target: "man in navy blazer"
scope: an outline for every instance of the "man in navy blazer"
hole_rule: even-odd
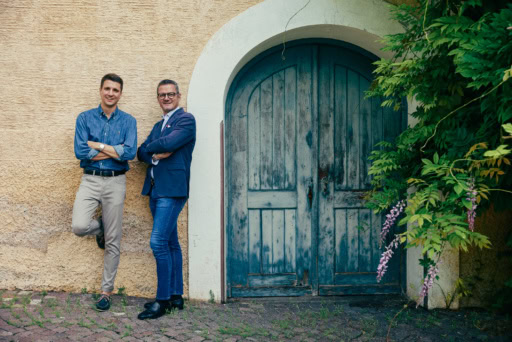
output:
[[[190,169],[196,138],[196,125],[194,116],[178,106],[181,96],[178,85],[175,81],[164,79],[157,86],[157,99],[163,111],[163,119],[155,124],[147,139],[139,148],[137,154],[139,160],[149,164],[142,192],[143,195],[148,195],[150,208],[154,220],[150,243],[156,261],[157,271],[157,292],[155,301],[144,304],[145,310],[138,315],[138,319],[151,319],[160,317],[168,310],[175,308],[183,309],[183,297],[182,254],[178,239],[177,222],[179,214],[183,208],[189,195]]]

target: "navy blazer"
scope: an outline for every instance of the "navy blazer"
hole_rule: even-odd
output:
[[[153,169],[154,181],[153,196],[158,197],[189,197],[190,173],[190,169],[192,158],[192,153],[195,145],[196,137],[196,124],[194,116],[180,108],[171,117],[167,122],[163,130],[162,129],[163,120],[156,123],[148,137],[138,149],[137,154],[138,159],[148,164],[146,176],[142,191],[142,195],[149,195],[151,190],[151,169]],[[171,156],[160,160],[157,166],[152,164],[152,155],[158,153],[163,153],[166,152],[173,152]]]

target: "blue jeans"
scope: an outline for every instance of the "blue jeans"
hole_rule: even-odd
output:
[[[170,299],[171,295],[183,295],[183,275],[182,254],[178,238],[177,225],[178,217],[186,202],[186,198],[154,198],[151,192],[150,201],[150,209],[154,219],[150,243],[156,261],[157,271],[157,300],[166,300]]]

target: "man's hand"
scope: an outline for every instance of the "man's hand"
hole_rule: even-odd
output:
[[[164,153],[154,154],[152,157],[153,160],[156,161],[158,160],[167,158],[172,155],[173,152],[166,152]]]
[[[102,143],[92,141],[88,141],[87,143],[90,148],[94,149],[99,151],[100,149],[100,144]]]

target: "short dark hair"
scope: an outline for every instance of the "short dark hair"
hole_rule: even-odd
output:
[[[123,81],[121,77],[114,73],[110,73],[105,75],[101,78],[100,89],[102,89],[103,85],[106,80],[109,80],[120,84],[121,92],[123,89]]]
[[[170,84],[174,85],[176,89],[176,91],[179,95],[179,87],[177,82],[169,79],[165,79],[161,81],[160,81],[157,87],[157,94],[158,96],[158,91],[159,87],[163,85]]]

